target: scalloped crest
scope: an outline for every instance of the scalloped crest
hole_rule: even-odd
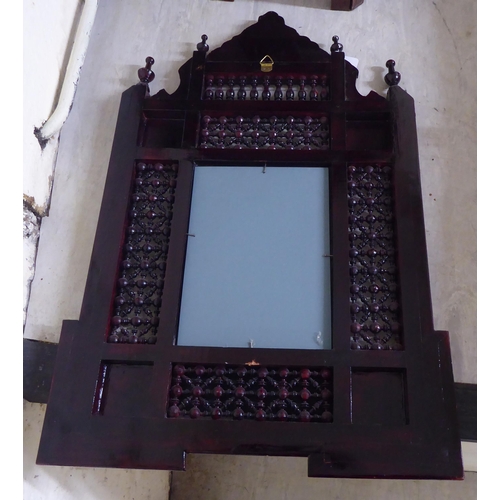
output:
[[[207,55],[207,61],[218,62],[238,61],[247,62],[258,62],[268,53],[275,62],[329,62],[330,54],[321,48],[307,37],[299,35],[296,30],[286,25],[284,19],[275,12],[271,11],[259,17],[258,21]]]
[[[209,63],[258,63],[265,55],[270,55],[275,63],[294,64],[329,63],[332,56],[307,37],[301,35],[294,29],[286,25],[284,19],[275,12],[271,11],[259,17],[258,21],[247,28],[230,40],[223,43],[220,47],[208,52],[205,61]],[[188,99],[189,78],[192,78],[191,69],[193,58],[191,58],[179,68],[180,84],[173,94],[169,94],[163,89],[152,97],[159,100]],[[368,99],[386,99],[373,91],[367,96],[360,95],[356,88],[355,82],[358,76],[358,70],[347,61],[345,61],[346,69],[346,99],[351,100]]]

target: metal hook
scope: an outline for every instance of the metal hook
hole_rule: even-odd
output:
[[[273,60],[269,55],[265,55],[260,61],[261,69],[262,72],[271,72],[273,68],[274,61]]]

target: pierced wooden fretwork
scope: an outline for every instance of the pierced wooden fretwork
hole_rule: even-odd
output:
[[[238,116],[234,118],[223,116],[214,118],[207,115],[202,118],[200,134],[200,148],[273,149],[328,149],[330,136],[328,120],[326,116],[315,118],[309,116],[301,117],[295,117],[291,116],[283,117],[272,116],[268,118],[258,116],[248,117]]]
[[[326,368],[246,366],[228,365],[200,365],[176,364],[173,369],[167,416],[170,418],[217,419],[327,423],[332,421],[333,390],[332,371]]]
[[[205,84],[202,97],[205,100],[251,100],[274,101],[325,101],[329,99],[329,78],[325,75],[271,75],[248,75],[244,74],[234,75],[225,74],[215,75],[210,74],[205,76]]]
[[[395,252],[394,225],[392,185],[392,168],[387,165],[350,165],[348,170],[349,237],[350,241],[350,273],[351,285],[350,290],[351,312],[351,349],[379,349],[402,350],[401,342],[400,307],[398,299],[398,281]]]
[[[163,289],[176,183],[177,164],[166,164],[162,163],[148,164],[140,162],[136,165],[134,187],[130,200],[128,220],[117,282],[113,313],[111,320],[111,331],[107,342],[138,343],[155,343],[157,327],[159,323],[158,317]]]

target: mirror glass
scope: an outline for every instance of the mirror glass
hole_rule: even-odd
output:
[[[331,349],[330,258],[324,256],[329,253],[329,216],[328,169],[320,167],[262,167],[196,166],[195,171],[177,345],[189,346],[245,347],[264,348]]]

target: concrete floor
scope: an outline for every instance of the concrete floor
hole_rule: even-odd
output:
[[[153,93],[164,87],[170,93],[178,86],[177,68],[190,56],[203,32],[209,36],[208,44],[214,49],[257,20],[258,16],[272,9],[281,14],[287,24],[329,50],[332,35],[339,35],[346,54],[359,59],[358,89],[363,95],[372,90],[384,93],[385,61],[394,58],[402,75],[401,86],[415,97],[435,328],[450,331],[455,380],[476,384],[476,3],[465,0],[437,0],[433,2],[381,0],[368,0],[353,12],[328,11],[330,0],[260,1],[249,0],[172,2],[123,0],[119,2],[101,2],[71,114],[62,129],[50,213],[42,222],[36,269],[26,321],[25,338],[58,342],[62,319],[78,319],[101,200],[121,92],[137,82],[136,72],[148,55],[155,57]],[[369,498],[374,499],[475,499],[476,474],[468,474],[463,482],[435,481],[318,480],[306,478],[305,460],[288,458],[192,456],[188,460],[188,472],[174,473],[172,498],[235,499]],[[40,467],[34,465],[43,412],[39,405],[25,404],[25,498],[136,498],[167,499],[169,472],[127,471]]]
[[[469,500],[476,499],[476,473],[467,473],[464,481],[373,480],[367,479],[329,479],[307,478],[307,459],[280,457],[234,457],[230,459],[224,456],[208,455],[188,456],[186,473],[174,472],[171,490],[171,500],[185,500],[189,498],[208,500],[303,500],[311,498],[322,500]]]
[[[44,418],[46,405],[23,402],[24,417],[23,467],[24,489],[24,500],[138,500],[168,500],[171,473],[167,471],[150,471],[121,469],[39,466],[35,464],[36,455]]]

